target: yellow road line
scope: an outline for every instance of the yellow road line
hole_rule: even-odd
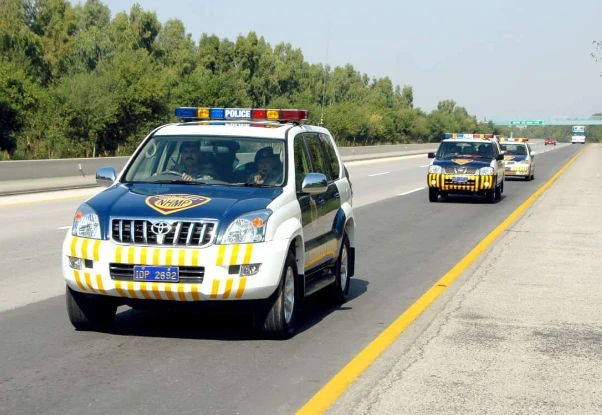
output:
[[[522,213],[570,167],[577,158],[581,156],[586,149],[584,148],[572,158],[555,174],[514,211],[499,225],[412,305],[356,356],[340,371],[299,410],[296,415],[323,414],[346,390],[411,324],[489,247]]]

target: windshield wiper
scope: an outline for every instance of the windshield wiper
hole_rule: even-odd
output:
[[[227,184],[227,186],[240,187],[258,187],[267,188],[276,187],[275,185],[263,184],[248,183],[244,182],[245,183],[233,183]]]

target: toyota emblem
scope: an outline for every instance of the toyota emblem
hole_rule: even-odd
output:
[[[169,223],[165,222],[157,222],[152,224],[151,229],[152,232],[157,235],[165,235],[169,233],[172,227]]]

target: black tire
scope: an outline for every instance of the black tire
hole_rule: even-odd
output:
[[[429,188],[429,201],[432,202],[437,202],[438,200],[439,193],[439,189],[435,188]]]
[[[350,244],[347,235],[344,234],[340,252],[334,268],[335,282],[329,286],[329,294],[335,304],[343,304],[348,301],[348,296],[350,284],[349,269],[349,258]]]
[[[261,307],[253,313],[253,319],[255,328],[260,332],[269,337],[284,340],[291,338],[295,332],[297,316],[300,304],[298,291],[298,274],[296,268],[296,263],[294,255],[289,251],[286,258],[278,289],[273,298],[267,303],[267,307]],[[285,304],[286,290],[291,288],[291,285],[287,285],[287,273],[292,272],[292,277],[293,301],[290,318],[287,321],[285,313]],[[290,283],[290,274],[288,274],[288,280]]]
[[[95,298],[87,296],[73,290],[67,286],[66,289],[66,305],[69,318],[71,323],[77,330],[88,331],[88,330],[105,332],[110,330],[117,310],[117,305],[111,299],[99,297]]]
[[[496,197],[496,190],[494,189],[487,191],[486,196],[486,201],[489,203],[495,203]]]
[[[500,200],[501,199],[502,187],[503,183],[502,185],[496,187],[494,193],[494,197],[496,200]]]

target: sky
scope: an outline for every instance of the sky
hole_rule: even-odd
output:
[[[388,76],[395,85],[408,85],[414,88],[414,105],[428,112],[435,108],[440,100],[452,99],[482,120],[544,119],[570,117],[587,117],[602,110],[602,62],[597,62],[590,56],[595,51],[594,40],[602,40],[602,0],[412,0],[331,1],[321,0],[288,1],[191,0],[103,0],[113,14],[128,10],[137,2],[145,11],[155,11],[160,22],[170,19],[180,19],[197,44],[203,32],[232,40],[253,30],[272,45],[285,42],[302,51],[306,61],[311,63],[326,62],[332,67],[350,64],[358,71],[377,78]]]

